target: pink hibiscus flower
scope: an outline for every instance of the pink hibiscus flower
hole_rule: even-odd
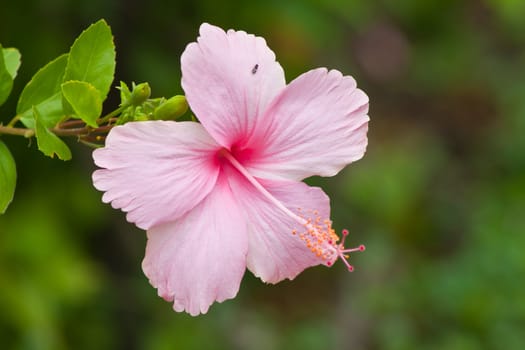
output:
[[[224,30],[208,24],[202,24],[197,42],[188,45],[181,57],[182,85],[190,106],[201,123],[161,121],[135,122],[113,128],[108,136],[105,147],[94,151],[93,158],[100,169],[92,174],[95,187],[104,192],[103,201],[127,213],[127,220],[146,230],[148,239],[143,266],[144,272],[161,297],[172,302],[174,310],[193,314],[206,313],[211,304],[235,297],[246,268],[265,282],[274,283],[295,277],[306,268],[320,264],[330,266],[340,257],[351,271],[346,254],[363,248],[345,249],[331,226],[329,198],[320,188],[307,186],[300,180],[314,175],[333,176],[348,164],[361,158],[367,146],[368,99],[351,76],[343,76],[339,71],[320,68],[304,73],[286,86],[283,70],[264,40],[242,31]]]

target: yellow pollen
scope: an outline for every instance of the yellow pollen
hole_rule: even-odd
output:
[[[323,259],[325,266],[332,266],[337,259],[341,259],[349,271],[353,271],[353,266],[349,264],[347,260],[350,256],[349,253],[359,251],[365,251],[364,244],[354,248],[345,248],[344,245],[345,240],[348,235],[348,230],[344,229],[342,232],[342,239],[339,244],[340,238],[332,227],[332,223],[330,219],[322,218],[317,210],[313,210],[298,208],[300,214],[294,213],[297,221],[304,227],[304,230],[291,229],[292,235],[298,235],[300,239],[304,242],[307,248],[318,258]]]
[[[319,214],[319,210],[308,210],[301,208],[296,209],[301,212],[298,216],[303,220],[304,231],[301,232],[295,229],[292,230],[292,235],[298,235],[300,239],[304,242],[307,248],[318,257],[326,261],[334,258],[334,249],[336,249],[336,243],[339,239],[339,238],[331,226],[331,220],[322,218]]]

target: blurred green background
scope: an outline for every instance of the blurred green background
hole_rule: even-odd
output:
[[[101,196],[91,185],[92,164],[90,150],[73,142],[74,160],[67,163],[43,157],[32,143],[17,137],[3,137],[17,159],[19,175],[16,197],[6,215],[0,217],[0,349],[367,349],[525,349],[525,20],[525,1],[515,0],[384,0],[380,1],[320,0],[297,1],[255,0],[251,1],[19,0],[2,2],[0,9],[0,43],[20,48],[23,61],[14,89],[15,97],[39,67],[67,50],[76,36],[91,23],[104,17],[113,29],[117,51],[117,80],[151,83],[154,96],[170,96],[181,92],[179,58],[186,44],[196,39],[199,24],[203,21],[264,36],[286,72],[288,81],[309,69],[324,65],[354,76],[371,99],[369,145],[366,156],[334,178],[308,180],[323,187],[332,198],[333,218],[338,229],[348,227],[354,244],[365,243],[368,251],[351,257],[357,271],[349,275],[341,263],[332,268],[316,267],[303,272],[295,281],[269,286],[246,274],[237,299],[214,305],[207,315],[195,318],[171,311],[171,305],[158,298],[140,269],[146,235],[126,222],[123,214],[101,203]],[[0,120],[7,122],[15,111],[15,98],[0,109]],[[116,107],[118,93],[115,89],[106,108]]]

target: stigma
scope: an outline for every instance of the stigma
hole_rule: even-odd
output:
[[[341,230],[342,238],[341,240],[332,227],[331,220],[321,218],[316,210],[305,212],[300,208],[298,208],[299,216],[303,220],[302,225],[306,229],[299,233],[296,229],[292,230],[292,235],[297,235],[304,242],[311,252],[321,259],[326,266],[331,267],[339,259],[344,263],[349,272],[354,272],[354,267],[347,261],[350,257],[350,253],[357,252],[361,252],[365,250],[365,245],[362,244],[356,247],[350,248],[345,248],[345,241],[350,232],[346,229]]]

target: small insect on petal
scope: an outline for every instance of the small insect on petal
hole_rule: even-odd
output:
[[[256,65],[252,68],[251,72],[253,75],[257,73],[259,66],[258,64],[254,64]]]

